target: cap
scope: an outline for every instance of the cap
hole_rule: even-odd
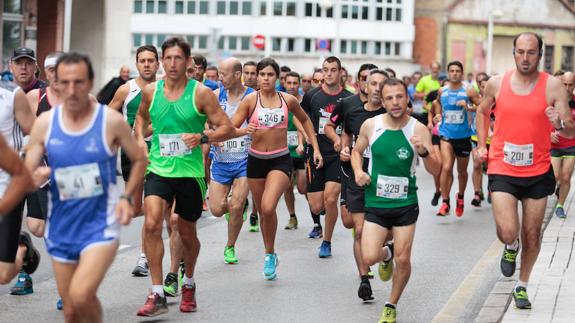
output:
[[[14,49],[13,54],[11,60],[16,60],[23,57],[26,57],[35,61],[36,61],[36,58],[34,50],[24,47],[20,48],[18,48]]]

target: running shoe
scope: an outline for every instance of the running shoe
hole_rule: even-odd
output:
[[[23,260],[22,271],[24,271],[29,275],[35,272],[38,267],[40,260],[40,255],[39,251],[35,248],[31,238],[30,234],[26,232],[21,232],[19,239],[19,244],[24,245],[27,249]]]
[[[383,261],[383,259],[379,264],[378,272],[379,276],[382,281],[388,281],[392,278],[393,274],[394,265],[393,258],[393,242],[389,242],[386,244],[391,252],[391,257],[392,258],[387,261]]]
[[[457,194],[456,203],[456,212],[455,212],[457,217],[461,217],[463,215],[464,211],[464,199],[463,195],[459,194]]]
[[[449,215],[450,207],[446,202],[443,202],[437,214],[437,216],[445,216]]]
[[[276,269],[279,264],[279,260],[278,259],[277,254],[273,253],[274,254],[267,254],[265,255],[264,266],[264,272],[263,272],[265,280],[274,280],[277,278]]]
[[[145,316],[150,317],[160,315],[168,312],[166,297],[161,297],[156,293],[152,293],[148,295],[148,296],[144,305],[138,310],[137,315],[140,316]]]
[[[374,299],[371,286],[369,282],[369,280],[362,280],[360,283],[358,291],[358,297],[361,298],[365,303],[365,301],[369,301]]]
[[[56,304],[57,311],[58,310],[62,310],[63,308],[63,303],[61,298],[59,298]]]
[[[372,279],[374,278],[374,274],[370,267],[368,267],[368,271],[367,273],[368,279]]]
[[[226,246],[224,252],[224,262],[227,264],[235,264],[239,261],[238,260],[235,255],[235,247],[233,246]]]
[[[183,261],[184,260],[180,261],[178,273],[178,281],[180,282],[180,286],[182,286],[184,285],[183,281],[185,272],[185,266]]]
[[[166,296],[171,297],[176,297],[178,294],[178,275],[175,273],[168,273],[165,279],[163,288],[166,295]]]
[[[322,227],[315,224],[312,230],[309,234],[308,237],[314,239],[318,239],[323,237]]]
[[[483,201],[485,200],[485,197],[483,191],[480,191],[479,194],[480,200]]]
[[[253,213],[250,215],[249,224],[250,224],[249,227],[248,231],[251,232],[258,232],[259,230],[259,226],[258,215]]]
[[[480,207],[482,199],[480,193],[476,192],[474,195],[474,197],[471,202],[471,206],[472,205],[476,207]]]
[[[20,271],[15,284],[10,290],[10,294],[19,296],[31,294],[33,293],[33,284],[32,277],[24,271]]]
[[[379,323],[395,323],[396,321],[396,309],[386,304],[384,307],[382,314],[380,318]]]
[[[439,192],[435,192],[431,201],[431,205],[433,206],[437,206],[439,201],[440,196],[441,198],[441,193]]]
[[[555,211],[555,215],[559,218],[566,218],[566,214],[563,207],[558,207],[560,206],[556,207]]]
[[[148,264],[147,259],[145,256],[141,256],[138,260],[136,265],[132,272],[132,276],[139,277],[148,276],[149,272],[149,268]]]
[[[297,217],[291,217],[291,215],[288,223],[285,227],[284,229],[287,230],[293,230],[297,229],[298,223]]]
[[[502,274],[506,277],[511,277],[515,273],[516,265],[516,259],[518,254],[518,250],[507,249],[507,247],[504,247],[504,251],[500,262],[500,266]]]
[[[528,296],[525,287],[517,286],[519,287],[516,287],[513,293],[513,297],[515,302],[516,307],[519,309],[531,309],[531,304],[528,298]]]
[[[319,255],[318,253],[319,258],[327,258],[332,256],[331,249],[331,244],[324,240],[320,246],[319,251]]]
[[[196,312],[197,310],[197,305],[195,297],[196,286],[195,284],[191,287],[184,285],[182,287],[182,294],[180,306],[180,311],[183,312]]]

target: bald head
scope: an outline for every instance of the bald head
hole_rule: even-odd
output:
[[[222,61],[219,66],[219,80],[223,83],[224,87],[229,90],[243,86],[241,81],[242,69],[242,64],[237,58],[231,57]]]
[[[561,79],[567,91],[569,97],[575,95],[574,91],[575,89],[575,73],[571,72],[565,72],[561,77]]]
[[[130,68],[127,66],[122,66],[120,70],[119,76],[122,80],[127,81],[129,78],[130,72]]]

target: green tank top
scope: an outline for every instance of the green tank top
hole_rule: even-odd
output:
[[[207,116],[199,112],[195,104],[195,96],[197,85],[196,80],[189,80],[183,93],[176,101],[169,101],[164,94],[164,79],[157,82],[152,102],[149,109],[150,116],[153,129],[152,144],[149,159],[148,171],[160,176],[173,178],[184,177],[205,177],[203,158],[201,149],[198,145],[192,149],[188,148],[181,139],[183,133],[201,133],[205,128]]]
[[[368,172],[371,178],[370,184],[365,188],[365,204],[367,208],[397,208],[417,204],[417,190],[415,173],[417,157],[414,149],[409,140],[413,135],[415,127],[417,121],[412,118],[401,130],[393,130],[385,129],[382,118],[383,116],[375,117],[374,131],[369,141],[369,145],[371,150],[371,157],[369,161]]]
[[[133,80],[128,81],[129,86],[129,90],[128,95],[124,103],[123,112],[129,125],[133,128],[138,110],[141,100],[142,95],[141,90],[137,84],[135,79],[131,79]]]
[[[294,116],[290,111],[288,114],[288,127],[287,132],[288,148],[290,152],[291,157],[294,158],[303,158],[303,156],[297,154],[296,149],[298,145],[298,140],[297,129],[294,124],[293,121]]]

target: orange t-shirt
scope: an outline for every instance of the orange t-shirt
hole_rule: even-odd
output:
[[[518,177],[529,177],[536,176],[546,173],[550,167],[550,153],[551,143],[550,136],[553,127],[545,113],[547,107],[546,90],[546,85],[548,77],[547,73],[541,72],[534,88],[529,95],[517,95],[511,90],[510,79],[513,71],[509,71],[504,74],[499,95],[496,99],[496,107],[493,111],[495,118],[493,133],[489,152],[488,167],[488,174],[504,175]]]

